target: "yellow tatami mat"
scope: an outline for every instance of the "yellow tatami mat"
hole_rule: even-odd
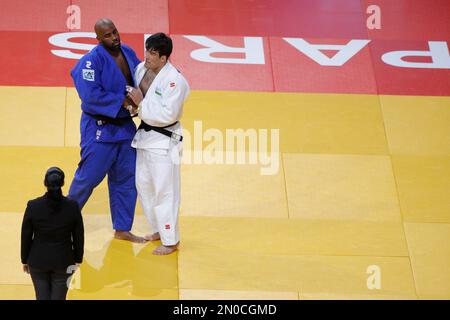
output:
[[[180,290],[188,288],[201,296],[202,290],[231,291],[272,291],[275,297],[278,292],[318,293],[323,292],[341,294],[376,294],[406,296],[415,296],[414,284],[402,225],[398,223],[361,223],[339,221],[274,219],[198,217],[187,217],[182,219],[183,241],[179,257],[179,266]],[[373,265],[380,267],[382,287],[378,290],[370,290],[367,286],[368,268]]]
[[[183,165],[182,170],[182,198],[181,211],[183,216],[209,216],[244,217],[248,216],[259,217],[273,217],[288,218],[284,176],[282,169],[275,175],[261,175],[259,166],[253,165]]]
[[[32,284],[30,277],[23,272],[20,257],[21,224],[23,217],[23,213],[9,213],[1,212],[0,217],[1,221],[0,226],[0,285],[10,285],[9,289],[15,292],[17,288],[22,288],[18,285],[26,285],[31,286]],[[7,296],[2,298],[7,299]]]
[[[228,92],[200,91],[191,95],[187,104],[184,109],[183,124],[186,128],[193,131],[193,124],[195,120],[202,120],[204,128],[217,128],[221,130],[228,128],[280,128],[280,144],[282,152],[325,153],[366,154],[387,154],[387,146],[385,138],[383,120],[377,96],[369,95],[323,94],[283,93]]]
[[[282,255],[260,254],[249,252],[236,252],[231,249],[216,250],[211,248],[196,248],[183,246],[183,250],[179,254],[179,288],[229,290],[282,291],[294,291],[316,293],[324,292],[347,293],[364,293],[369,295],[372,291],[367,286],[367,269],[371,266],[378,266],[381,271],[381,288],[375,292],[384,294],[407,295],[415,293],[414,281],[408,257],[342,256],[296,255]]]
[[[6,285],[0,284],[0,300],[35,300],[35,293],[34,288],[32,284],[26,285]]]
[[[283,155],[285,169],[290,217],[298,217],[316,219],[346,219],[376,221],[401,221],[401,217],[397,197],[394,177],[389,156],[349,155],[286,154]]]
[[[85,220],[87,225],[86,232],[86,242],[92,245],[86,245],[84,262],[74,277],[67,299],[103,299],[107,300],[114,299],[148,299],[155,300],[178,299],[178,281],[177,254],[161,257],[153,255],[152,252],[160,242],[141,244],[132,244],[128,242],[112,239],[112,230],[105,226],[110,224],[105,221],[110,218],[105,215],[88,215]],[[133,231],[140,236],[148,233],[147,223],[143,216],[136,216]]]
[[[2,186],[0,189],[0,211],[24,212],[28,200],[38,197],[45,193],[45,188],[43,183],[44,175],[47,169],[52,166],[59,166],[65,173],[67,177],[66,183],[63,189],[66,194],[78,162],[79,152],[78,148],[50,147],[6,147],[0,146],[0,165],[2,169],[0,172],[0,181],[2,181]]]
[[[287,217],[287,208],[284,177],[282,167],[276,175],[260,175],[260,165],[222,165],[192,164],[182,166],[182,206],[181,210],[183,215],[230,216]],[[71,147],[0,147],[0,166],[10,169],[0,171],[0,180],[9,187],[0,189],[1,210],[19,212],[24,210],[29,199],[42,195],[45,191],[43,184],[43,173],[51,166],[58,166],[65,171],[67,184],[62,189],[67,193],[79,160],[79,148]],[[106,178],[95,190],[83,210],[84,214],[109,214],[108,188]],[[137,213],[141,214],[142,210],[138,202]]]
[[[405,223],[405,231],[407,235],[409,248],[416,286],[417,292],[422,298],[429,299],[450,299],[450,275],[449,271],[450,259],[450,224],[420,223]]]
[[[18,145],[29,146],[64,146],[65,114],[65,106],[66,88],[61,87],[57,88],[49,87],[10,87],[0,86],[0,95],[2,102],[0,109],[2,115],[0,118],[0,140],[2,146],[14,146]]]
[[[111,229],[108,215],[84,215],[85,235],[85,256],[81,269],[76,272],[72,280],[71,289],[68,294],[68,299],[178,299],[178,253],[168,256],[156,256],[151,253],[160,242],[141,244],[133,244],[129,242],[112,239],[113,233]],[[1,224],[0,225],[0,248],[1,252],[0,267],[0,299],[34,299],[34,293],[29,275],[23,273],[20,261],[20,231],[23,213],[0,213]],[[138,234],[143,235],[148,231],[148,225],[143,216],[136,216],[133,231]]]
[[[184,239],[183,246],[214,251],[229,251],[239,254],[284,255],[311,255],[386,256],[408,256],[407,246],[402,224],[397,222],[368,222],[353,220],[334,220],[251,218],[205,217],[184,217],[181,221],[182,235]]]
[[[97,187],[83,210],[86,232],[85,260],[73,279],[68,299],[343,299],[448,299],[450,290],[449,267],[450,201],[449,97],[380,96],[376,95],[193,91],[184,109],[182,121],[186,135],[181,181],[180,250],[176,254],[162,257],[150,254],[159,243],[133,244],[113,239],[106,180]],[[44,194],[43,177],[47,168],[55,165],[64,169],[67,179],[62,192],[67,193],[79,160],[79,122],[81,113],[77,93],[73,88],[38,88],[0,87],[0,95],[6,103],[1,107],[5,116],[0,121],[0,299],[35,299],[30,277],[22,272],[20,260],[20,226],[27,201]],[[213,145],[212,135],[222,136],[225,147],[227,129],[240,129],[255,133],[259,140],[265,129],[271,146],[278,146],[272,174],[262,175],[263,163],[235,163],[205,162],[205,152],[197,163],[193,151],[205,150]],[[148,233],[150,229],[138,203],[133,231],[140,235]],[[279,143],[271,136],[270,129],[279,129]],[[249,135],[244,140],[248,152],[251,140]],[[9,112],[10,108],[27,112]]]
[[[450,155],[450,97],[410,96],[382,96],[380,98],[383,115],[386,127],[386,132],[389,145],[390,153],[396,155],[430,155],[437,156]]]
[[[75,88],[67,88],[66,101],[66,114],[65,137],[65,141],[64,139],[65,146],[70,146],[75,147],[79,146],[80,140],[80,131],[81,107],[81,101]]]
[[[182,121],[183,127],[193,135],[196,127],[202,135],[207,130],[211,128],[219,129],[225,136],[226,129],[265,129],[280,128],[280,148],[284,152],[331,153],[367,154],[387,154],[387,148],[382,117],[377,96],[367,95],[319,94],[260,93],[248,92],[193,91],[184,107],[184,113]],[[77,146],[79,142],[80,101],[74,88],[67,88],[67,112],[65,141],[67,146]],[[202,123],[195,126],[196,120]],[[203,146],[208,144],[204,141]]]
[[[403,216],[404,222],[435,222],[450,223],[450,156],[392,156],[392,161],[398,188],[398,194]]]

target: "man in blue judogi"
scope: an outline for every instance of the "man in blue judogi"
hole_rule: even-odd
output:
[[[108,181],[111,216],[116,238],[136,242],[145,242],[143,238],[133,235],[130,231],[132,227],[137,195],[135,184],[135,174],[136,154],[135,149],[130,146],[136,131],[136,127],[130,116],[132,102],[126,97],[126,85],[134,86],[134,69],[140,62],[135,53],[129,46],[121,45],[119,33],[111,20],[107,19],[100,19],[95,26],[95,30],[99,44],[88,53],[82,57],[71,72],[73,80],[81,101],[82,114],[80,126],[81,138],[81,159],[70,188],[68,197],[77,201],[82,209],[94,189],[108,174]]]

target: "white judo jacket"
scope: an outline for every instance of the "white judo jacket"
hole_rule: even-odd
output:
[[[156,76],[148,90],[143,100],[139,105],[139,118],[149,125],[154,126],[163,127],[175,122],[181,118],[183,110],[183,105],[190,92],[189,86],[186,80],[180,72],[168,61]],[[154,131],[146,131],[142,129],[137,131],[132,142],[132,147],[139,149],[170,149],[171,138]],[[136,85],[140,83],[146,71],[144,66],[145,62],[141,62],[137,67],[135,73]],[[182,136],[182,127],[179,122],[175,125],[165,129],[176,133]]]

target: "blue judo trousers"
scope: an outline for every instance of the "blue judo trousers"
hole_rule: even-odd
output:
[[[82,209],[96,186],[108,175],[108,183],[111,217],[114,230],[123,231],[130,231],[133,223],[137,194],[135,182],[136,150],[130,146],[136,131],[136,127],[127,110],[121,106],[125,98],[127,82],[120,69],[111,56],[100,43],[80,59],[71,72],[74,83],[81,101],[82,114],[80,123],[81,145],[81,158],[69,191],[69,198],[77,201]],[[133,50],[122,44],[121,49],[128,63],[131,73],[134,78],[134,70],[140,62]],[[105,123],[100,122],[93,116],[105,116],[111,118],[129,118],[121,124]]]

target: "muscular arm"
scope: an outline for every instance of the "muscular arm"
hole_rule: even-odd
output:
[[[126,102],[131,102],[132,108],[133,108],[132,113],[136,113],[138,108],[139,103],[140,103],[148,91],[149,88],[153,82],[156,76],[156,74],[149,69],[147,69],[144,74],[139,84],[138,83],[138,88],[130,88],[129,93],[126,98]]]

